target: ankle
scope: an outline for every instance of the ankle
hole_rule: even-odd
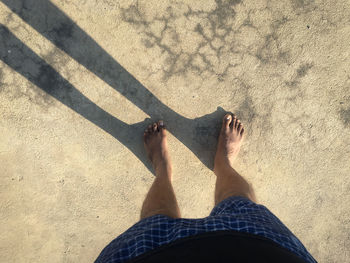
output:
[[[155,172],[156,176],[165,176],[171,178],[172,172],[172,167],[170,163],[168,162],[162,162],[155,166],[154,167]]]
[[[233,169],[234,170],[229,161],[227,160],[218,160],[220,161],[215,161],[214,166],[214,170],[213,168],[214,173],[216,176],[220,176],[222,174],[232,173]]]

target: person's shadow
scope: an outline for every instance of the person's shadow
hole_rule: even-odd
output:
[[[0,25],[0,59],[6,64],[43,90],[76,112],[110,134],[122,143],[129,149],[152,171],[143,148],[142,137],[143,131],[151,122],[160,119],[164,120],[168,130],[194,153],[203,164],[212,170],[217,139],[221,120],[225,112],[222,108],[218,107],[216,111],[198,118],[190,119],[180,115],[163,103],[128,72],[88,35],[67,16],[49,1],[43,0],[0,0],[27,23],[62,50],[124,96],[152,118],[142,122],[129,125],[111,115],[92,102],[28,47],[13,34],[4,25]]]

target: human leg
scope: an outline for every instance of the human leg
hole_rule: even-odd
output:
[[[233,167],[233,162],[239,152],[241,144],[243,140],[244,132],[243,124],[232,114],[226,114],[224,118],[218,142],[217,150],[214,163],[214,172],[217,177],[215,189],[215,204],[217,204],[223,200],[231,196],[241,196],[246,197],[255,202],[256,202],[255,194],[252,187]]]
[[[180,211],[171,182],[172,176],[172,167],[167,148],[166,131],[162,121],[158,122],[148,126],[144,133],[144,142],[145,148],[154,168],[156,176],[152,185],[143,203],[141,211],[141,219],[158,214],[162,214],[174,218],[180,218]]]

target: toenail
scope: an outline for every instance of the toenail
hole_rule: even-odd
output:
[[[226,120],[230,120],[231,116],[230,115],[226,117]]]
[[[159,121],[159,126],[163,127],[164,125],[163,121]]]

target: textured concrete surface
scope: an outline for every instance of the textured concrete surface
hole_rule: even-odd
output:
[[[140,207],[153,178],[143,152],[141,136],[145,126],[152,120],[163,118],[170,129],[169,144],[174,166],[174,186],[184,217],[198,218],[208,215],[213,206],[213,190],[215,178],[210,169],[218,122],[224,111],[232,111],[242,119],[248,133],[236,168],[254,184],[259,201],[269,207],[301,240],[319,262],[350,262],[350,181],[350,4],[348,0],[332,1],[302,0],[264,1],[217,0],[213,1],[156,1],[32,0],[0,0],[0,203],[1,217],[0,256],[2,262],[92,262],[107,243],[138,220]]]

